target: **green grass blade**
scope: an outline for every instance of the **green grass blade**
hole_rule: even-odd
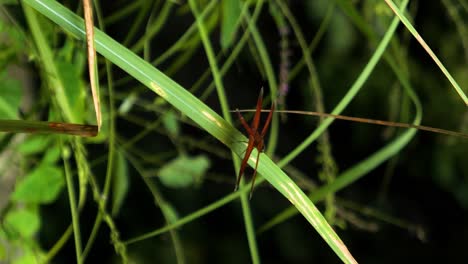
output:
[[[41,65],[44,70],[44,75],[50,88],[53,89],[57,99],[56,101],[60,106],[61,111],[65,120],[69,122],[78,123],[76,116],[73,112],[66,95],[64,84],[59,76],[59,70],[54,60],[54,57],[52,51],[40,26],[41,24],[37,18],[35,11],[28,6],[24,6],[24,12],[29,26],[41,60]]]
[[[224,117],[228,123],[232,123],[224,87],[219,68],[216,61],[216,58],[203,21],[200,17],[200,14],[194,0],[189,0],[189,4],[195,17],[197,25],[200,35],[210,66],[215,83],[218,96]],[[250,205],[246,194],[241,195],[241,202],[244,219],[250,252],[251,252],[251,258],[253,263],[260,263],[260,258],[258,252],[258,248],[255,236],[255,230],[253,226],[253,220],[251,214]],[[232,152],[233,159],[235,162],[236,168],[238,168],[239,160],[235,156],[234,152]]]
[[[349,104],[361,89],[383,55],[400,21],[395,17],[371,58],[349,90],[331,113],[338,116]],[[333,118],[326,118],[309,137],[308,137],[297,147],[279,162],[280,166],[286,165],[301,153],[323,133],[334,120]],[[404,10],[409,0],[405,0],[400,7]]]
[[[158,13],[157,19],[147,28],[146,32],[142,38],[137,41],[131,48],[134,52],[138,52],[142,50],[146,42],[153,38],[161,30],[163,25],[167,22],[167,20],[170,16],[173,6],[174,8],[174,3],[169,1],[166,1],[161,9]]]
[[[266,46],[261,35],[248,10],[246,10],[245,15],[246,20],[248,25],[248,29],[250,32],[254,41],[260,59],[265,71],[268,83],[271,93],[271,98],[276,98],[278,91],[278,86],[273,67],[271,60],[268,54]],[[278,115],[274,113],[272,120],[270,128],[270,133],[266,152],[270,154],[274,152],[278,141],[279,131],[279,122]],[[258,5],[262,5],[264,0],[260,0]]]
[[[324,186],[313,192],[313,194],[309,195],[313,202],[316,202],[324,199],[327,194],[337,192],[362,177],[375,168],[393,156],[409,143],[409,142],[414,136],[416,132],[414,129],[409,129],[403,134],[389,143],[383,148],[357,164],[351,168],[345,171],[338,176],[336,181],[330,184]],[[415,106],[416,114],[412,124],[419,125],[422,118],[422,106],[411,86],[406,75],[402,72],[401,68],[395,62],[388,54],[384,55],[385,59],[389,64],[400,82],[404,90]],[[290,207],[277,215],[259,228],[258,232],[263,232],[297,214],[297,209]],[[370,33],[371,31],[363,24],[357,23],[357,25],[364,25],[364,27],[360,29],[372,40],[374,36]],[[359,21],[359,15],[354,17],[355,21]],[[352,10],[347,10],[354,14],[358,14]]]
[[[442,63],[422,37],[418,32],[412,25],[410,21],[404,16],[403,12],[398,9],[392,0],[385,0],[385,1],[395,14],[407,28],[410,32],[416,39],[426,51],[429,55],[434,61],[449,81],[459,95],[466,105],[468,105],[468,98],[463,91],[456,81]]]
[[[62,159],[64,164],[65,176],[67,184],[68,195],[72,218],[73,231],[74,235],[75,246],[76,258],[77,263],[83,263],[82,253],[83,253],[82,249],[81,236],[79,221],[79,214],[77,206],[76,198],[73,181],[69,167],[68,161],[69,157],[66,155],[62,140],[60,140],[60,143],[62,151]]]

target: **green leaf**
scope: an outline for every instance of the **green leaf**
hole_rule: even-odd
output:
[[[123,155],[121,151],[116,151],[115,168],[114,178],[113,182],[112,191],[112,215],[114,216],[118,214],[122,206],[124,200],[127,194],[129,186],[129,182],[128,167],[127,162]]]
[[[20,202],[37,203],[49,203],[55,200],[64,186],[64,179],[61,170],[56,167],[46,164],[44,164],[37,167],[25,177],[25,179],[18,184],[12,196],[12,200]]]
[[[32,264],[43,263],[44,259],[44,254],[41,252],[36,251],[38,250],[34,250],[24,247],[20,250],[24,251],[22,255],[17,258],[13,261],[12,260],[12,264]]]
[[[7,76],[6,69],[0,72],[1,93],[0,100],[0,118],[7,119],[18,119],[18,110],[20,106],[20,103],[22,95],[21,83],[17,80],[11,78]]]
[[[165,186],[173,188],[181,188],[188,187],[197,183],[197,184],[201,182],[202,177],[210,166],[210,162],[208,158],[203,155],[192,157],[182,155],[167,164],[159,171],[158,175],[161,181]]]
[[[47,135],[33,135],[29,137],[22,143],[22,144],[18,146],[18,150],[21,154],[26,155],[30,155],[42,152],[46,150],[46,148],[48,148],[50,143],[51,137]]]
[[[40,219],[37,210],[33,210],[24,208],[9,211],[5,218],[5,225],[15,233],[18,233],[22,238],[26,238],[31,237],[39,230],[40,226]]]
[[[3,263],[6,259],[7,255],[6,251],[7,252],[4,244],[2,243],[0,243],[0,262],[2,262]]]
[[[238,23],[237,22],[240,17],[241,13],[241,4],[239,0],[223,0],[222,5],[223,11],[221,25],[221,45],[223,49],[228,48],[232,44],[237,28]]]
[[[53,164],[58,161],[60,157],[61,151],[60,147],[56,144],[54,144],[54,145],[48,148],[43,159],[42,159],[41,163],[49,164]]]
[[[180,125],[178,121],[175,113],[173,110],[169,110],[164,113],[162,117],[163,124],[164,126],[171,136],[177,137],[179,134],[180,129]]]
[[[73,122],[83,123],[85,110],[86,94],[86,89],[80,77],[79,70],[73,62],[69,61],[63,61],[59,60],[56,63],[58,69],[60,69],[59,73],[61,80],[64,85],[64,89],[66,97],[75,117],[77,120]]]
[[[12,63],[15,64],[17,63],[19,55],[26,55],[29,51],[29,46],[27,49],[26,46],[25,36],[21,30],[21,28],[17,26],[17,24],[9,22],[7,18],[0,21],[0,32],[2,32],[2,37],[0,41],[0,69],[6,69],[8,65]],[[0,5],[6,5],[11,4],[18,5],[18,2],[13,0],[12,1],[0,0]]]

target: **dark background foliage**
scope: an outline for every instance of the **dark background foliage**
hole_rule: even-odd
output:
[[[465,246],[468,242],[467,210],[468,206],[468,168],[465,160],[468,145],[464,139],[420,131],[409,145],[392,159],[336,194],[331,204],[322,202],[317,204],[321,211],[336,210],[329,220],[352,254],[360,263],[399,263],[404,262],[443,263],[462,263],[468,260]],[[324,34],[312,55],[320,82],[325,111],[331,111],[360,73],[376,48],[356,26],[338,1],[286,1],[309,44],[314,39],[331,3],[336,5]],[[134,149],[154,155],[154,162],[146,162],[146,170],[156,171],[183,152],[193,156],[203,154],[209,158],[211,165],[201,184],[176,189],[165,186],[156,176],[151,179],[181,218],[233,192],[236,174],[229,151],[203,131],[182,117],[180,136],[172,137],[163,125],[135,144]],[[467,121],[465,106],[438,68],[404,26],[400,25],[395,39],[388,52],[401,57],[407,64],[410,80],[422,102],[424,111],[423,124],[458,131],[466,131]],[[187,263],[247,263],[251,261],[240,204],[237,200],[177,229]],[[467,58],[466,1],[447,0],[443,1],[411,1],[409,8],[414,25],[462,87],[468,87]],[[339,259],[302,216],[295,216],[258,235],[257,241],[263,263],[338,263]],[[347,115],[410,123],[415,111],[405,97],[390,67],[382,59],[360,93],[345,111]],[[328,130],[329,144],[338,174],[370,155],[403,130],[344,121],[336,121]],[[129,191],[115,220],[123,241],[166,225],[160,209],[155,205],[154,198],[137,171],[129,164]],[[253,108],[261,86],[269,90],[265,75],[259,68],[258,54],[250,41],[223,79],[230,108]],[[123,143],[145,129],[145,123],[157,118],[170,109],[169,105],[159,104],[154,94],[135,81],[131,80],[115,87],[117,109],[132,93],[136,95],[137,103],[128,114],[117,117],[117,133]],[[304,56],[290,26],[287,47],[281,50],[282,39],[269,7],[276,1],[267,1],[257,22],[278,77],[282,61],[280,53],[288,51],[289,70]],[[174,5],[160,32],[151,42],[150,59],[156,59],[177,40],[195,20],[185,2]],[[199,41],[187,59],[177,68],[173,64],[182,57],[182,53],[156,66],[189,90],[209,67],[203,47]],[[43,226],[39,238],[43,248],[50,248],[71,222],[67,195],[64,191],[56,202],[41,208]],[[280,136],[274,159],[284,157],[315,129],[318,123],[316,117],[289,115],[280,125]],[[169,232],[128,246],[129,256],[138,263],[172,263],[176,261]],[[256,229],[291,204],[265,182],[255,192],[250,204]],[[106,26],[105,32],[123,44],[141,15],[144,22],[126,44],[129,48],[144,35],[146,23],[153,7],[157,16],[163,3],[147,1],[140,11],[132,12],[124,18]],[[322,185],[325,181],[317,176],[325,170],[317,144],[313,144],[286,168],[298,183],[302,182]],[[287,109],[316,111],[318,100],[310,90],[308,71],[304,67],[290,83],[285,103]],[[384,1],[353,1],[354,7],[379,38],[384,34],[393,15]],[[86,262],[119,262],[110,242],[108,228],[103,226]],[[80,218],[84,237],[91,231],[97,208],[91,197]],[[129,5],[128,1],[101,2],[104,17],[108,17]],[[210,33],[212,43],[217,51],[221,50],[221,18],[226,14],[218,10],[217,24]],[[88,159],[95,160],[107,153],[109,147],[105,144],[88,144]],[[75,254],[71,239],[55,259],[57,263],[70,262]],[[214,90],[204,101],[219,113],[221,108]],[[105,163],[93,166],[93,172],[102,184],[106,168]],[[212,80],[210,75],[193,94],[200,98]],[[229,55],[245,28],[241,26],[232,45],[226,48],[221,60]],[[125,73],[114,67],[113,71],[116,82],[127,77]],[[154,113],[143,107],[145,103],[155,105],[159,113]],[[462,19],[457,25],[450,8],[454,8]],[[69,1],[67,7],[77,10],[76,3]],[[107,103],[107,93],[103,92],[103,101]],[[207,1],[198,1],[201,7]],[[311,191],[304,183],[304,190]],[[247,169],[247,177],[253,170]]]

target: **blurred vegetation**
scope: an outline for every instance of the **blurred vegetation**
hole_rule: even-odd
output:
[[[0,263],[75,262],[75,244],[71,230],[70,191],[76,192],[85,262],[121,263],[124,259],[136,263],[246,263],[260,260],[266,263],[334,263],[340,260],[302,217],[294,216],[296,209],[266,182],[258,186],[249,205],[251,217],[240,202],[223,203],[232,192],[237,174],[230,151],[188,118],[120,69],[99,57],[103,127],[98,137],[89,139],[30,134],[0,134]],[[216,84],[194,16],[193,7],[186,1],[158,1],[137,0],[95,3],[96,25],[107,34],[145,59],[218,112],[222,112],[222,93],[231,109],[253,108],[261,86],[277,101],[279,109],[331,112],[364,69],[395,16],[384,1],[369,0],[353,1],[336,0],[296,1],[279,0],[261,1],[195,1],[213,47],[221,74],[222,92]],[[468,166],[464,159],[468,154],[467,140],[421,131],[402,150],[381,165],[349,182],[340,192],[327,191],[317,204],[355,258],[361,263],[394,263],[402,260],[424,262],[466,262],[468,257],[464,248],[468,240]],[[67,105],[77,123],[94,123],[94,113],[87,80],[85,43],[74,38],[39,13],[33,22],[25,2],[2,1],[0,16],[0,77],[2,85],[0,100],[0,119],[58,120],[64,116],[63,104]],[[422,124],[462,132],[468,132],[468,115],[465,104],[426,52],[401,23],[382,57],[357,95],[343,113],[347,115],[411,123],[417,112],[389,61],[393,61],[414,89],[423,110]],[[336,120],[323,134],[283,168],[304,191],[313,194],[321,186],[331,186],[346,172],[403,134],[405,130]],[[468,2],[464,0],[411,1],[405,14],[462,88],[468,88]],[[272,126],[272,135],[267,140],[267,153],[275,161],[286,157],[314,131],[322,119],[306,116],[280,114]],[[59,100],[47,67],[50,58],[57,67],[67,103]],[[34,25],[41,28],[52,57],[44,57],[33,29]],[[80,16],[83,8],[78,1],[59,1]],[[244,217],[253,222],[257,235],[249,243]],[[156,230],[157,234],[136,240],[139,236]],[[255,25],[257,32],[248,27],[249,21]],[[285,211],[291,216],[277,219]],[[241,128],[234,114],[233,122]]]

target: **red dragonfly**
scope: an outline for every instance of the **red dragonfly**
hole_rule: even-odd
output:
[[[264,149],[264,137],[267,131],[272,118],[273,113],[275,108],[275,104],[272,99],[271,109],[263,127],[260,133],[259,130],[259,126],[260,118],[262,110],[263,92],[263,87],[261,88],[257,102],[256,109],[254,117],[250,127],[248,124],[240,113],[238,109],[235,109],[241,122],[248,134],[249,141],[241,165],[235,188],[235,192],[237,190],[242,176],[247,165],[247,162],[251,154],[254,147],[256,147],[258,152],[251,185],[250,198],[252,197],[256,176],[257,170],[260,154]]]

